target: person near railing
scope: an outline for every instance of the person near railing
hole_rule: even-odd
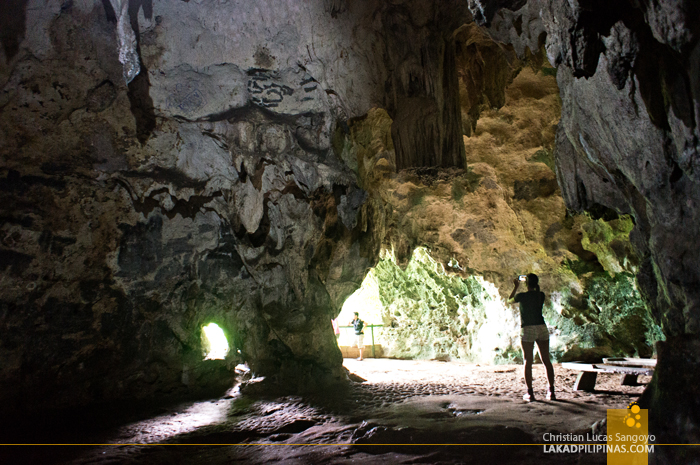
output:
[[[354,311],[354,317],[351,323],[354,329],[354,338],[353,343],[351,347],[357,346],[359,353],[359,357],[357,360],[361,361],[363,358],[362,354],[364,346],[364,334],[363,330],[364,326],[364,322],[359,318],[359,313]]]

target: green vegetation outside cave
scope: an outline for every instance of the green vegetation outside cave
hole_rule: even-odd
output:
[[[379,299],[383,307],[382,316],[384,328],[378,338],[393,356],[398,358],[423,359],[443,358],[494,363],[518,363],[522,361],[520,352],[517,309],[504,307],[499,297],[487,288],[490,284],[474,276],[462,277],[445,272],[443,265],[433,261],[427,249],[419,249],[404,271],[389,258],[381,260],[375,268],[371,279],[376,279]],[[651,318],[636,288],[634,274],[623,272],[613,276],[602,269],[598,262],[565,261],[562,272],[574,273],[585,286],[580,303],[574,305],[571,295],[566,292],[558,291],[560,310],[555,310],[555,295],[551,295],[545,310],[545,320],[554,331],[558,344],[552,344],[553,359],[561,361],[579,357],[604,356],[633,356],[648,357],[652,355],[654,342],[663,338],[660,328]],[[497,325],[489,325],[489,320],[498,319]]]

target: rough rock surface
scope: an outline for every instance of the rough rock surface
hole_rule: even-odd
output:
[[[396,152],[396,165],[398,169],[429,166],[450,167],[464,167],[464,151],[459,139],[462,129],[460,111],[456,62],[456,45],[459,40],[452,34],[468,17],[468,11],[463,2],[446,2],[440,7],[429,7],[435,20],[428,22],[417,5],[403,5],[387,8],[384,19],[387,30],[387,69],[389,78],[385,87],[386,97],[385,107],[392,119],[392,137]]]
[[[13,442],[41,441],[47,443],[88,442],[101,445],[88,448],[2,448],[0,455],[7,463],[68,463],[80,465],[188,463],[192,465],[242,463],[263,464],[294,461],[300,463],[427,463],[464,464],[465,447],[446,447],[442,444],[500,444],[496,446],[468,446],[469,458],[481,463],[524,464],[571,464],[571,454],[545,453],[542,447],[546,434],[606,434],[600,426],[608,408],[625,408],[644,390],[642,386],[619,386],[619,375],[600,375],[597,381],[598,393],[572,391],[577,372],[555,366],[558,401],[522,402],[521,366],[481,366],[470,364],[380,359],[344,360],[344,366],[367,381],[354,383],[341,390],[308,396],[255,397],[233,391],[224,398],[185,403],[160,409],[148,408],[135,418],[122,412],[107,425],[103,423],[92,429],[52,430],[40,433],[33,429],[7,431],[3,437],[13,438]],[[544,394],[547,384],[543,365],[533,366],[535,395]],[[606,464],[606,453],[585,453],[586,464]]]
[[[270,2],[72,1],[52,0],[38,7],[31,2],[12,2],[10,13],[25,22],[20,28],[4,17],[0,63],[1,237],[0,323],[2,328],[0,381],[2,405],[30,409],[155,396],[193,394],[207,388],[231,385],[233,364],[245,359],[254,371],[289,389],[303,391],[346,378],[329,322],[378,258],[379,240],[372,219],[381,220],[349,165],[331,145],[333,135],[347,129],[347,121],[391,100],[396,119],[411,123],[396,130],[410,135],[414,123],[427,126],[398,152],[411,163],[457,165],[463,162],[453,56],[451,31],[471,16],[461,2],[351,2],[331,0]],[[227,333],[232,349],[226,363],[202,361],[201,326],[215,320]],[[418,160],[409,153],[417,143],[433,155]],[[416,103],[433,119],[410,120]],[[405,45],[405,54],[394,53],[397,45]]]
[[[700,403],[697,393],[697,376],[700,366],[697,345],[700,329],[700,269],[698,265],[698,216],[700,212],[700,185],[696,176],[700,149],[700,3],[692,1],[609,2],[533,0],[522,12],[524,22],[539,21],[547,35],[546,44],[549,61],[555,66],[562,99],[562,119],[557,137],[558,178],[568,207],[576,210],[595,209],[601,206],[631,215],[635,223],[632,238],[640,261],[638,277],[639,287],[668,340],[658,350],[684,354],[685,365],[660,358],[659,363],[674,365],[658,371],[644,398],[651,413],[650,423],[656,431],[692,442],[696,441],[700,430]],[[490,12],[481,22],[501,20],[512,23],[519,16],[509,13],[520,8],[522,1],[474,1],[469,6]],[[507,42],[520,42],[504,26],[491,34]],[[679,391],[684,393],[683,401],[674,397]],[[495,13],[503,5],[510,9]]]

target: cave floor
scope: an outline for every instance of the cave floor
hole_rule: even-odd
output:
[[[522,400],[523,386],[520,365],[481,366],[467,363],[378,359],[345,359],[344,364],[348,370],[367,381],[351,383],[347,388],[317,396],[254,397],[242,394],[235,388],[222,398],[187,403],[160,409],[148,417],[106,428],[94,427],[65,442],[103,445],[63,446],[6,446],[1,449],[14,462],[94,464],[129,463],[189,463],[198,464],[241,463],[330,464],[356,462],[368,463],[607,463],[603,453],[557,454],[543,452],[544,433],[590,434],[592,425],[605,417],[607,408],[624,408],[642,393],[644,386],[620,386],[620,375],[599,375],[595,393],[573,392],[572,387],[577,373],[555,365],[558,400],[544,401],[546,381],[543,365],[535,365],[533,372],[536,402],[526,403]],[[651,377],[640,377],[640,383],[648,383]],[[53,442],[49,436],[40,442]]]

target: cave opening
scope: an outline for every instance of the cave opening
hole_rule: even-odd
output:
[[[457,34],[459,89],[467,169],[422,168],[404,169],[393,175],[376,174],[380,162],[391,164],[394,147],[388,129],[392,120],[383,110],[372,110],[366,119],[352,123],[350,140],[363,148],[359,157],[367,171],[359,171],[369,189],[374,189],[396,214],[387,228],[383,256],[344,305],[338,319],[342,326],[352,319],[352,311],[366,312],[368,322],[383,325],[372,332],[375,347],[383,356],[407,359],[471,361],[477,363],[521,363],[517,309],[505,304],[514,275],[537,273],[547,297],[543,315],[550,329],[550,351],[555,361],[580,360],[594,361],[606,356],[651,357],[655,343],[664,336],[643,302],[634,277],[640,263],[630,239],[635,219],[629,215],[605,215],[570,212],[566,207],[555,166],[555,139],[561,116],[561,99],[555,70],[546,63],[543,48],[522,61],[512,47],[497,43],[476,27],[466,27]],[[338,341],[344,354],[351,338],[350,328],[344,328]]]
[[[212,322],[201,327],[202,335],[202,344],[204,355],[204,360],[224,360],[229,352],[229,345],[224,331],[220,326]]]
[[[453,272],[460,266],[456,259],[451,259],[447,266],[432,258],[429,249],[417,246],[405,268],[400,267],[391,253],[385,252],[379,263],[368,273],[359,289],[346,300],[338,319],[343,324],[352,319],[353,312],[358,311],[365,324],[373,327],[366,333],[365,346],[370,347],[369,334],[374,344],[374,356],[396,359],[454,361],[494,364],[520,363],[522,359],[518,344],[519,327],[515,312],[503,301],[494,285],[479,276],[461,276]],[[353,341],[351,327],[342,328],[339,343],[344,354]]]

